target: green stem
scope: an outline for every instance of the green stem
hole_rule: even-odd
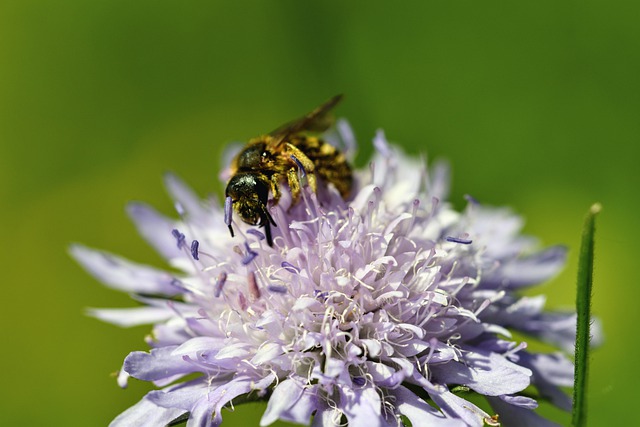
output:
[[[576,304],[577,318],[577,326],[575,350],[575,363],[572,426],[577,427],[582,427],[586,425],[587,406],[586,402],[589,349],[591,318],[591,298],[592,294],[595,233],[595,218],[601,209],[600,204],[594,204],[590,209],[586,217],[582,235],[582,239],[579,257]]]

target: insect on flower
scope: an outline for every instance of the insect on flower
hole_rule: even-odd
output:
[[[343,198],[348,198],[352,184],[352,170],[344,154],[331,144],[317,137],[306,134],[322,132],[328,129],[332,123],[328,116],[329,111],[341,100],[342,95],[337,95],[303,117],[286,124],[267,134],[251,139],[233,160],[231,167],[231,177],[225,190],[225,221],[233,237],[232,213],[234,209],[245,223],[264,227],[268,246],[273,246],[271,226],[277,226],[269,211],[268,203],[270,193],[272,206],[278,204],[282,192],[281,187],[286,181],[292,196],[291,206],[295,205],[300,199],[304,178],[313,192],[317,190],[317,177],[326,184],[333,184]]]
[[[91,309],[92,316],[123,326],[153,324],[150,351],[133,351],[125,358],[117,380],[123,388],[131,377],[158,386],[113,420],[111,427],[175,425],[188,419],[188,426],[219,427],[226,407],[254,401],[269,401],[259,424],[266,427],[277,420],[321,427],[341,425],[376,427],[401,426],[555,426],[535,411],[539,400],[547,400],[560,409],[571,410],[571,400],[560,388],[573,385],[574,366],[564,353],[535,353],[523,341],[512,338],[509,330],[571,351],[575,338],[575,313],[544,312],[544,296],[521,296],[520,289],[551,279],[563,266],[567,250],[559,245],[538,251],[533,238],[520,234],[521,220],[508,209],[489,206],[470,198],[468,206],[459,213],[447,201],[448,169],[442,162],[428,166],[389,144],[381,130],[374,139],[375,154],[369,167],[353,171],[353,187],[341,183],[351,181],[351,170],[341,158],[329,144],[302,135],[338,101],[337,97],[299,121],[249,144],[236,159],[224,216],[241,205],[255,206],[255,222],[271,224],[269,214],[278,221],[277,252],[250,237],[232,250],[220,234],[231,223],[222,224],[223,212],[216,203],[202,202],[187,185],[169,173],[165,179],[181,218],[173,220],[138,202],[127,209],[143,236],[175,267],[169,271],[135,263],[106,252],[74,244],[70,252],[87,270],[110,287],[132,294],[143,306],[123,309]],[[274,158],[268,166],[242,170],[237,163],[263,153]],[[255,188],[233,195],[242,176],[266,182],[259,195]],[[290,210],[286,196],[296,190],[304,202]],[[302,198],[311,191],[311,172],[317,180],[318,197]],[[350,130],[339,126],[339,138],[349,147]],[[490,407],[483,409],[472,402],[483,395]],[[278,152],[265,149],[273,137],[277,142]],[[322,147],[333,155],[317,161]],[[322,194],[323,184],[335,186],[337,190]],[[601,340],[599,328],[594,331],[594,340]],[[343,201],[338,190],[351,195]],[[252,227],[246,234],[262,234]]]

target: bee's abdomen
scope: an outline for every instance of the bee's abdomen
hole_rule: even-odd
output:
[[[340,193],[343,198],[347,198],[350,193],[353,181],[352,170],[344,154],[334,146],[315,137],[304,137],[297,141],[295,145],[308,156],[315,166],[315,170],[318,176],[327,183],[332,183]]]

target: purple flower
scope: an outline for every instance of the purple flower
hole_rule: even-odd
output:
[[[440,163],[428,171],[422,162],[409,158],[387,143],[382,132],[374,140],[377,153],[369,168],[357,171],[352,199],[344,202],[333,188],[323,189],[316,195],[307,190],[299,204],[292,207],[286,193],[270,211],[278,226],[273,229],[273,247],[268,246],[260,230],[239,222],[235,239],[229,235],[223,208],[213,200],[202,201],[174,175],[166,175],[166,185],[177,206],[180,220],[166,218],[142,203],[129,205],[129,212],[141,233],[178,273],[170,273],[75,244],[70,252],[88,271],[109,286],[131,293],[142,306],[128,309],[95,309],[90,312],[100,319],[124,326],[154,323],[149,352],[135,350],[126,357],[118,381],[124,387],[129,376],[154,383],[158,388],[115,419],[111,425],[164,425],[188,412],[188,426],[218,426],[222,421],[222,408],[236,400],[269,400],[260,425],[268,425],[279,419],[316,426],[347,424],[351,427],[399,426],[407,419],[415,426],[481,426],[499,421],[521,425],[554,425],[535,413],[537,402],[522,390],[533,385],[540,396],[567,410],[572,403],[559,387],[573,385],[573,365],[562,353],[540,354],[528,352],[526,343],[512,339],[511,329],[571,351],[574,344],[575,315],[543,312],[544,297],[521,297],[518,290],[550,279],[565,263],[566,250],[558,246],[535,252],[535,241],[519,234],[523,222],[507,209],[486,207],[471,199],[464,212],[456,212],[445,201],[449,170]],[[494,413],[488,413],[464,398],[470,391],[486,397]],[[342,124],[342,136],[350,131]]]

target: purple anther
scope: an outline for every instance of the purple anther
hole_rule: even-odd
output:
[[[221,293],[223,287],[227,279],[227,273],[225,272],[221,272],[218,276],[215,283],[214,288],[214,297],[219,297]]]
[[[263,240],[265,239],[265,235],[261,232],[258,230],[254,228],[251,228],[247,230],[246,233],[249,234],[256,236],[259,240]]]
[[[259,299],[261,295],[254,272],[250,272],[248,275],[248,289],[250,297],[252,301],[255,301]]]
[[[287,293],[287,289],[285,286],[279,285],[269,284],[268,286],[268,290],[271,292],[282,294],[283,294]]]
[[[325,291],[321,291],[317,289],[314,289],[314,296],[318,299],[326,300],[328,296],[328,293]]]
[[[247,265],[253,261],[258,255],[258,253],[252,250],[247,242],[245,240],[244,245],[247,252],[245,257],[241,260],[243,265]]]
[[[298,167],[299,171],[301,171],[302,175],[302,177],[305,177],[306,175],[306,171],[303,165],[300,161],[295,155],[290,155],[291,159],[295,162]]]
[[[242,264],[246,266],[247,265],[251,263],[257,256],[259,254],[255,253],[257,252],[251,251],[247,253],[247,255],[241,260]]]
[[[176,240],[177,246],[180,249],[185,246],[185,235],[180,232],[176,229],[172,229],[172,234]]]
[[[230,196],[225,197],[224,212],[224,221],[226,225],[231,225],[232,217],[232,200]]]
[[[366,379],[363,377],[353,377],[352,380],[354,384],[360,387],[364,386],[366,383]]]
[[[281,263],[281,267],[282,267],[288,271],[295,274],[299,274],[301,270],[288,262],[285,261]]]
[[[460,238],[449,236],[447,238],[446,236],[446,241],[454,243],[464,244],[467,245],[472,243],[472,241],[473,240],[469,239]]]
[[[185,288],[185,286],[182,281],[177,278],[173,277],[170,283],[173,286],[183,289]]]
[[[468,202],[476,205],[480,205],[480,203],[477,199],[470,195],[466,194],[464,197],[467,201]]]
[[[232,237],[234,237],[234,234],[233,229],[231,224],[232,222],[232,204],[233,202],[230,196],[225,197],[224,212],[224,221],[225,223],[228,227]]]
[[[193,240],[191,246],[191,253],[194,260],[199,260],[199,243],[197,240]]]

